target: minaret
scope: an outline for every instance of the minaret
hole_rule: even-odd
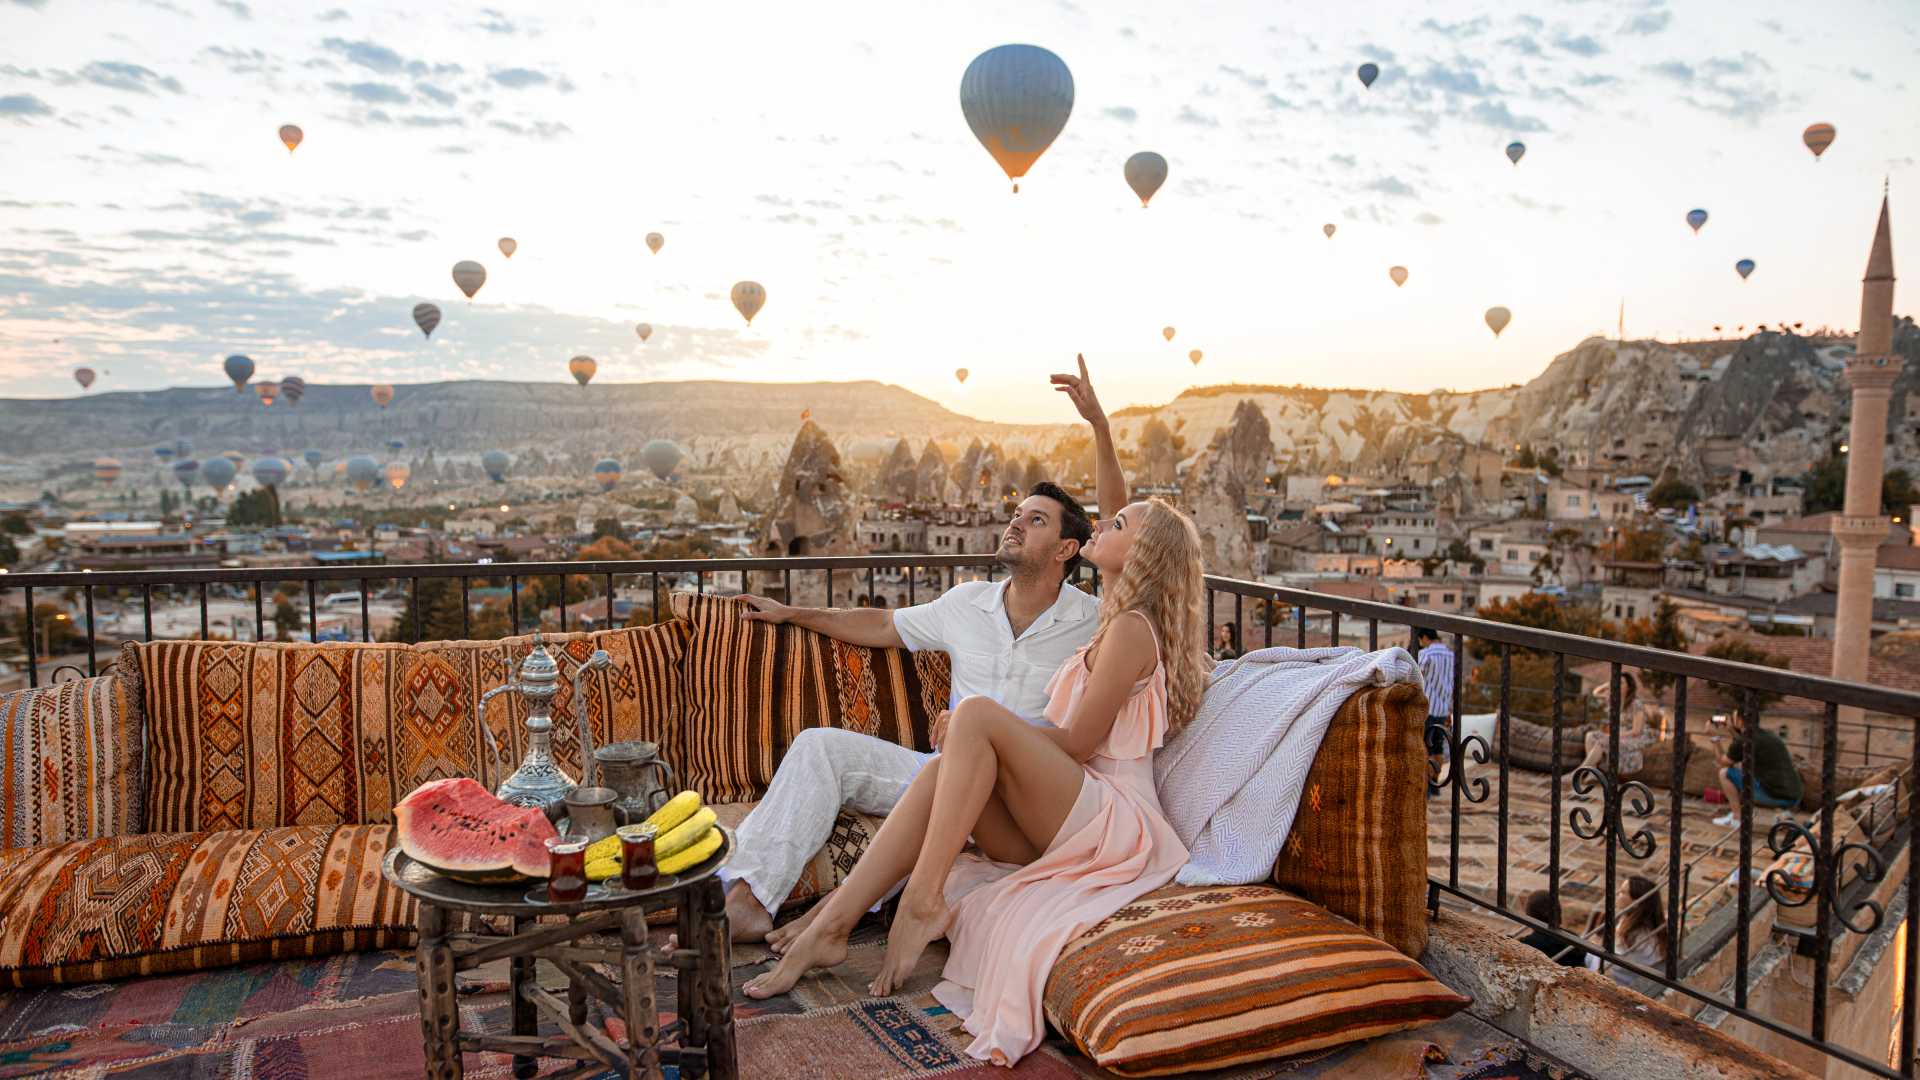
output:
[[[1888,201],[1884,196],[1863,282],[1862,309],[1856,353],[1846,364],[1846,375],[1851,388],[1852,410],[1844,511],[1833,519],[1832,532],[1839,547],[1838,601],[1832,671],[1834,678],[1866,683],[1871,635],[1873,578],[1878,546],[1887,538],[1890,521],[1880,513],[1887,415],[1891,388],[1904,363],[1892,350],[1892,304],[1895,280],[1892,257]],[[1841,708],[1841,720],[1860,720],[1860,709]]]

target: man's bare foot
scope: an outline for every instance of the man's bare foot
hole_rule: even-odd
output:
[[[869,991],[872,996],[880,997],[889,996],[908,981],[921,955],[929,944],[945,936],[953,918],[953,911],[946,906],[943,897],[936,895],[929,901],[918,901],[903,895],[896,916],[888,931],[888,943],[880,974],[870,983]]]
[[[729,923],[732,942],[754,942],[766,939],[772,927],[772,919],[765,907],[757,900],[745,880],[734,881],[726,893],[726,913]]]
[[[760,1000],[787,993],[806,974],[813,969],[834,967],[844,962],[847,956],[847,941],[844,935],[829,932],[824,928],[815,928],[793,940],[773,970],[762,974],[745,984],[743,990],[748,997]]]
[[[809,927],[824,907],[825,903],[824,898],[816,903],[798,918],[786,924],[773,928],[765,934],[765,939],[770,951],[777,955],[783,954],[787,946]]]

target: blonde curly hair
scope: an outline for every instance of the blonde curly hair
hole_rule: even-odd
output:
[[[1099,643],[1116,619],[1130,611],[1141,611],[1157,631],[1167,678],[1169,705],[1169,740],[1196,714],[1212,668],[1205,652],[1201,542],[1192,519],[1158,497],[1147,501],[1152,511],[1142,522],[1128,522],[1136,530],[1125,568],[1116,581],[1105,589],[1093,644]]]

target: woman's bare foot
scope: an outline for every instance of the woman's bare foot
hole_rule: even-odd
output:
[[[726,913],[729,923],[731,940],[735,942],[752,942],[767,939],[772,928],[772,920],[770,914],[754,895],[745,880],[734,881],[726,894]]]
[[[870,994],[877,997],[889,996],[908,981],[921,955],[929,944],[945,936],[953,918],[953,911],[944,903],[944,898],[936,894],[929,900],[917,900],[903,895],[895,918],[888,931],[888,945],[880,973],[869,985]]]
[[[743,991],[749,997],[760,1000],[786,993],[808,972],[815,969],[834,967],[844,962],[848,953],[846,936],[828,931],[824,927],[812,929],[792,941],[773,970],[762,974],[745,984]]]
[[[768,948],[776,955],[782,955],[789,943],[797,939],[813,922],[825,905],[824,897],[795,920],[772,929],[766,933],[765,938]]]

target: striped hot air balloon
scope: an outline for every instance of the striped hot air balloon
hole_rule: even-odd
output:
[[[222,364],[226,374],[233,382],[237,392],[242,392],[255,370],[255,364],[249,357],[242,355],[229,355]]]
[[[442,314],[440,309],[436,305],[429,303],[421,303],[414,306],[412,312],[413,318],[418,328],[422,331],[424,336],[430,338],[432,333],[441,322]]]
[[[1808,126],[1803,133],[1803,142],[1812,153],[1817,161],[1836,138],[1836,129],[1832,124],[1821,122]]]
[[[480,263],[470,260],[464,260],[455,264],[452,270],[452,277],[456,285],[470,301],[484,284],[487,278],[485,269]]]
[[[584,355],[576,355],[568,361],[568,371],[580,386],[585,387],[591,380],[597,371],[597,362],[594,358]]]
[[[742,281],[735,284],[731,291],[732,303],[750,326],[754,317],[762,308],[766,300],[766,291],[759,283],[752,281]]]
[[[964,117],[974,134],[1019,190],[1018,182],[1065,128],[1074,102],[1074,85],[1070,70],[1058,56],[1043,47],[1013,43],[991,49],[974,58],[962,76],[960,101]]]
[[[619,462],[611,457],[601,459],[595,463],[592,469],[592,477],[601,487],[603,491],[611,491],[619,484],[623,471]]]
[[[409,480],[411,472],[409,464],[403,461],[395,461],[388,463],[384,468],[383,473],[386,484],[395,491],[401,490]]]
[[[280,386],[280,394],[286,401],[289,406],[298,406],[306,391],[306,385],[304,379],[296,375],[287,377],[282,380]]]
[[[119,478],[123,470],[123,465],[117,458],[103,457],[95,460],[93,464],[93,474],[95,479],[104,484],[112,484]]]
[[[280,388],[279,383],[267,380],[255,384],[256,391],[263,406],[271,407],[277,398]]]

